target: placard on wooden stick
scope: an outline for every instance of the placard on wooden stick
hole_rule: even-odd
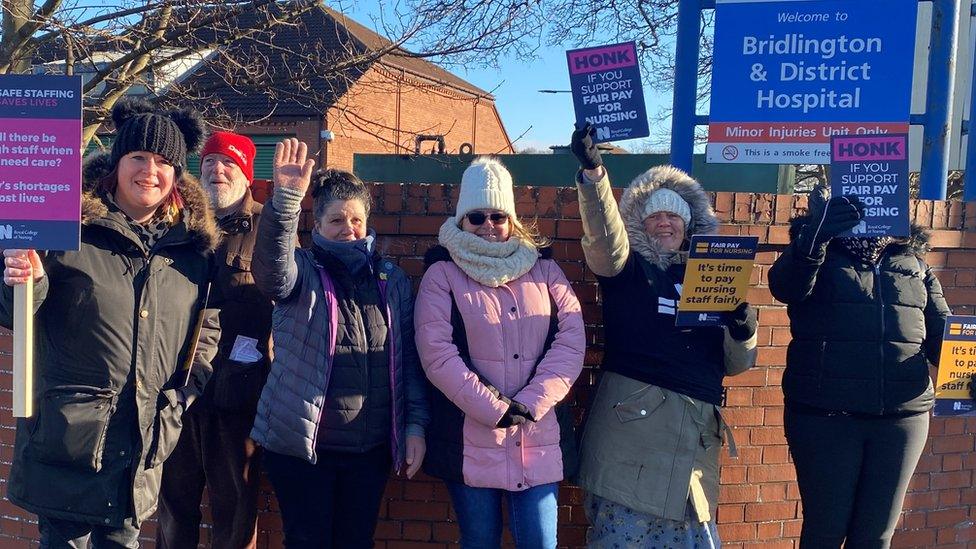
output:
[[[0,75],[0,249],[77,250],[80,244],[82,89],[81,76]],[[28,417],[32,414],[33,394],[33,283],[14,287],[14,334],[13,397],[15,417]]]

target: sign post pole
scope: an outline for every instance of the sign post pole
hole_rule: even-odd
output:
[[[699,0],[679,0],[677,26],[674,84],[673,88],[672,127],[670,150],[672,165],[691,174],[695,133],[695,119],[697,103],[697,83],[699,52],[700,14]]]
[[[958,40],[958,23],[961,0],[933,0],[932,5],[932,25],[933,31],[930,43],[928,73],[926,93],[925,122],[923,128],[923,148],[920,177],[919,198],[927,200],[945,200],[946,196],[949,163],[948,130],[950,123],[952,106],[954,102],[955,80]]]

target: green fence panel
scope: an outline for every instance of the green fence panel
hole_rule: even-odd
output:
[[[458,184],[464,170],[476,156],[470,155],[435,155],[354,154],[354,173],[365,181],[389,183]],[[693,165],[693,174],[706,190],[767,193],[791,193],[795,174],[792,166],[741,164],[705,164],[704,155],[696,155]],[[579,166],[575,156],[568,154],[519,154],[496,156],[510,171],[516,185],[549,186],[572,186]],[[668,164],[668,154],[607,154],[602,157],[615,187],[626,187],[633,178],[654,166]]]

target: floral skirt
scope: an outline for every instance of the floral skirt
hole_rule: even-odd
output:
[[[592,526],[588,539],[588,549],[719,549],[721,545],[715,523],[711,521],[703,523],[691,518],[693,511],[689,510],[689,516],[683,521],[675,521],[636,511],[624,506],[588,493],[584,503],[586,512]]]

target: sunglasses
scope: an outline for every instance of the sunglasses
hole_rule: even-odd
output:
[[[472,211],[464,215],[472,225],[479,226],[485,223],[489,218],[494,225],[500,225],[505,223],[508,219],[508,214],[501,212],[496,212],[489,214],[477,211]]]

